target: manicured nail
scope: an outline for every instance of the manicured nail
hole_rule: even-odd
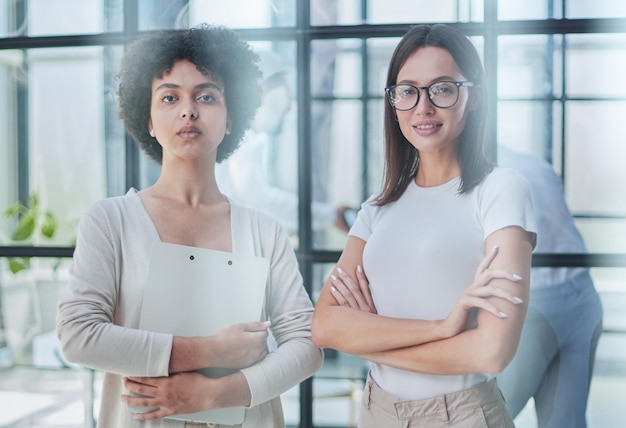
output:
[[[337,281],[337,277],[333,274],[330,275],[330,276],[332,280]]]
[[[517,303],[523,303],[523,300],[520,298],[516,296],[512,298],[514,299],[513,300]]]
[[[498,250],[499,246],[497,245],[495,245],[492,249],[491,251],[494,252]]]
[[[517,281],[521,280],[523,278],[520,275],[516,274],[512,274],[512,277]]]
[[[501,311],[497,314],[501,317],[499,318],[508,318],[507,314]]]
[[[337,271],[341,274],[343,273],[343,270],[339,267],[337,267]]]
[[[359,265],[357,265],[357,271],[361,273],[362,271],[363,273],[362,267]]]
[[[336,288],[333,286],[331,286],[331,291],[335,293],[337,292]]]

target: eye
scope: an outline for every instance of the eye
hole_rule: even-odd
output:
[[[402,98],[410,97],[415,95],[417,90],[414,87],[410,86],[402,86],[396,88],[396,96]]]
[[[432,96],[445,96],[454,94],[456,90],[456,86],[454,84],[446,82],[441,82],[443,83],[438,83],[430,87],[430,92]]]
[[[214,95],[210,94],[205,94],[198,96],[196,99],[197,101],[205,103],[213,103],[217,101],[217,99]]]
[[[166,95],[161,98],[161,101],[165,103],[171,103],[175,101],[176,99],[177,98],[172,95]]]

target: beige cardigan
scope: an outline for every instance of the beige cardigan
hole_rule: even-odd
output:
[[[124,403],[118,398],[126,392],[121,382],[122,376],[167,376],[172,340],[171,335],[138,330],[143,292],[152,244],[161,240],[136,191],[132,188],[125,196],[109,198],[96,203],[81,218],[77,243],[70,272],[71,278],[59,307],[57,331],[62,344],[65,357],[70,361],[105,372],[98,426],[107,428],[158,427],[183,427],[183,422],[166,419],[148,422],[135,421]],[[272,320],[271,330],[277,346],[266,358],[253,366],[242,370],[249,384],[252,398],[243,427],[272,428],[285,426],[279,395],[312,375],[320,366],[323,359],[321,351],[312,342],[310,329],[313,307],[303,286],[295,255],[287,235],[275,221],[267,216],[231,203],[231,216],[233,252],[261,256],[270,259],[270,272],[267,284],[263,319]]]

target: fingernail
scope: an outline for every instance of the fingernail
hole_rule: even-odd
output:
[[[499,247],[500,246],[496,245],[492,248],[492,252],[495,252]]]
[[[337,267],[337,271],[341,274],[343,273],[343,270],[339,267]]]
[[[362,267],[359,265],[357,265],[357,271],[359,272],[363,272]]]
[[[330,275],[330,276],[332,280],[336,281],[337,279],[337,277],[333,274]]]
[[[512,277],[517,281],[521,280],[523,278],[520,275],[516,274],[512,274]]]
[[[507,314],[503,312],[500,311],[498,314],[499,314],[500,318],[508,318]]]
[[[512,299],[516,302],[519,303],[523,303],[523,300],[520,298],[516,296]]]
[[[333,286],[331,286],[331,292],[337,292],[336,288]]]

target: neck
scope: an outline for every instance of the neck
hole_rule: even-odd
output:
[[[460,168],[456,156],[452,157],[445,157],[424,155],[420,152],[420,158],[415,181],[420,187],[434,187],[446,183],[460,175]]]

